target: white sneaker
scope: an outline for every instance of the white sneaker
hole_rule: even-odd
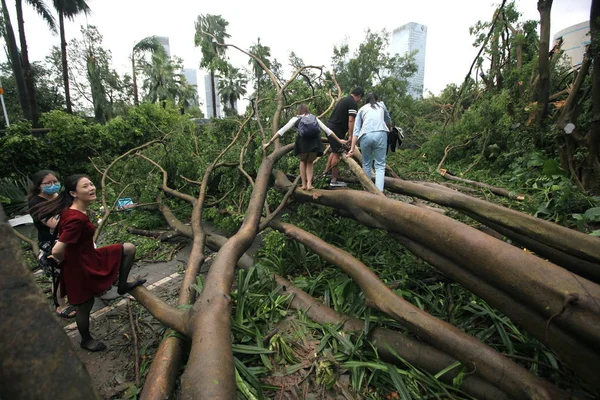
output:
[[[336,181],[338,182],[331,181],[330,184],[331,187],[346,187],[347,185],[347,183],[346,182]]]

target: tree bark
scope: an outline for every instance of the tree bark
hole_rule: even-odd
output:
[[[538,67],[539,77],[537,95],[538,106],[537,119],[538,124],[541,124],[548,112],[548,105],[550,93],[550,65],[549,52],[550,48],[551,10],[553,0],[538,0],[537,6],[540,16],[540,36],[538,56]]]
[[[368,332],[367,340],[377,348],[380,357],[389,362],[396,364],[403,364],[394,354],[395,353],[411,364],[429,372],[435,374],[456,362],[453,358],[431,346],[403,334],[403,333],[380,327],[376,327]],[[342,330],[348,332],[364,331],[365,325],[363,321],[339,313],[323,304],[281,276],[274,273],[273,277],[277,284],[281,286],[280,294],[293,296],[289,306],[296,310],[304,311],[311,320],[321,324],[327,324],[342,325]],[[479,399],[499,400],[508,399],[507,395],[496,387],[474,375],[469,375],[463,383],[460,389]],[[206,246],[217,252],[226,243],[227,238],[214,234],[207,234]],[[253,259],[245,253],[238,262],[238,267],[247,270],[253,265]],[[459,369],[455,368],[440,377],[441,380],[451,384]]]
[[[420,258],[424,260],[473,293],[484,299],[493,307],[501,311],[514,322],[526,330],[539,340],[557,353],[563,361],[583,379],[596,388],[600,388],[600,383],[597,378],[597,372],[593,366],[600,365],[600,353],[581,343],[554,325],[547,326],[547,321],[525,305],[516,301],[505,293],[472,274],[462,267],[419,244],[403,236],[395,235],[393,236],[405,247]]]
[[[58,10],[59,20],[59,24],[61,44],[61,52],[62,70],[64,86],[65,93],[66,109],[67,113],[72,113],[72,105],[70,96],[69,79],[68,71],[67,50],[67,45],[65,32],[64,19],[64,14],[62,10]]]
[[[590,130],[587,139],[588,153],[584,165],[585,165],[581,180],[585,189],[596,195],[600,194],[600,20],[600,1],[596,0],[592,0],[590,15],[591,45],[592,50],[591,52],[593,64],[592,77],[592,121]]]
[[[21,57],[25,87],[27,92],[27,97],[30,109],[32,125],[35,128],[39,127],[39,116],[35,86],[30,64],[27,44],[24,27],[24,22],[22,6],[22,0],[15,0],[16,7],[18,27],[21,49]]]
[[[215,82],[214,69],[211,68],[210,72],[211,86],[211,97],[213,108],[213,118],[217,118],[217,114],[216,91]]]
[[[478,373],[488,381],[516,399],[541,398],[539,399],[567,398],[566,394],[501,355],[487,346],[453,326],[434,317],[409,303],[394,293],[366,266],[345,251],[332,246],[315,236],[292,225],[278,222],[271,222],[271,226],[303,244],[328,262],[339,267],[359,285],[364,293],[367,305],[378,309],[400,322],[415,334],[442,351],[454,357],[462,363]],[[384,199],[378,196],[369,195],[370,198]]]
[[[587,272],[593,275],[595,280],[600,278],[600,239],[582,233],[505,207],[457,192],[435,188],[421,184],[385,177],[385,185],[387,190],[404,195],[415,196],[434,203],[456,209],[487,220],[518,234],[534,240],[576,258],[596,265]],[[503,234],[518,241],[518,237],[512,237],[508,231]],[[548,256],[552,255],[540,250],[541,255]],[[570,265],[564,265],[566,269]]]
[[[5,27],[5,38],[10,62],[15,78],[19,102],[26,119],[31,119],[31,113],[23,73],[21,58],[12,26],[6,3],[6,0],[1,0],[3,16]]]
[[[138,90],[137,81],[137,77],[135,61],[135,51],[133,52],[131,61],[132,63],[132,77],[133,87],[134,101],[134,105],[137,106],[139,105]]]
[[[276,161],[293,148],[293,144],[278,149],[263,160],[257,173],[257,177],[245,218],[239,230],[218,252],[212,264],[206,280],[205,288],[193,307],[192,336],[192,346],[186,370],[182,377],[182,398],[187,399],[231,399],[236,397],[236,386],[230,338],[231,320],[231,303],[230,292],[234,277],[236,263],[249,247],[256,236],[267,191],[271,172]]]
[[[581,340],[591,347],[600,349],[600,286],[546,261],[448,217],[386,198],[352,190],[336,191],[313,190],[310,196],[296,190],[293,197],[300,201],[310,202],[347,210],[358,220],[366,224],[376,221],[375,227],[404,235],[458,264],[463,266],[476,276],[505,291],[508,295],[529,306],[543,317],[560,326],[573,337]],[[278,186],[285,188],[289,183],[285,175],[277,172]],[[567,312],[562,312],[566,300],[576,298],[575,302],[568,302]]]
[[[25,264],[20,253],[18,243],[0,205],[0,235],[3,239],[0,243],[0,254],[3,276],[0,280],[0,355],[0,392],[3,399],[59,399],[72,400],[100,398],[84,365],[79,359],[69,339],[57,322],[44,297]]]

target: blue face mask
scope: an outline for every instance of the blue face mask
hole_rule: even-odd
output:
[[[58,193],[61,187],[60,183],[56,183],[49,186],[44,186],[42,187],[42,191],[46,194],[53,194]]]

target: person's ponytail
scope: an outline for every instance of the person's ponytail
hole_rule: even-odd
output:
[[[365,103],[369,103],[372,108],[376,108],[376,105],[378,101],[378,95],[372,92],[368,94],[365,99]]]

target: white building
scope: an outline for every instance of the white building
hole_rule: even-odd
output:
[[[158,40],[163,47],[168,57],[172,56],[171,55],[169,42],[169,38],[168,37],[164,37],[160,36],[156,38],[158,39]]]
[[[222,109],[220,102],[218,88],[219,77],[215,77],[214,88],[215,86],[215,95],[216,105],[213,106],[211,79],[210,74],[204,76],[206,108],[206,118],[213,118],[213,110],[215,106],[216,106],[216,113],[217,117],[221,117],[222,115],[221,111]]]
[[[566,28],[558,32],[554,36],[554,41],[562,39],[563,41],[561,49],[565,54],[570,63],[571,67],[574,67],[582,63],[586,47],[591,43],[589,21],[586,21]]]
[[[425,62],[426,47],[427,27],[421,24],[411,22],[393,30],[391,45],[391,54],[403,56],[416,51],[414,58],[417,65],[417,71],[413,76],[408,79],[409,85],[408,93],[414,98],[421,98],[423,93]]]

